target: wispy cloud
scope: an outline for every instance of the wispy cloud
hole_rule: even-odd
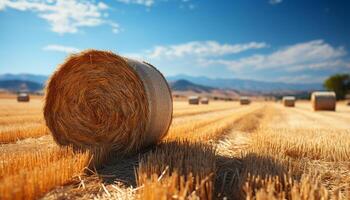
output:
[[[237,60],[233,60],[215,59],[207,60],[207,64],[210,65],[219,64],[224,65],[235,71],[243,69],[253,69],[257,70],[262,69],[282,69],[292,71],[296,71],[308,69],[320,69],[332,67],[346,67],[350,65],[341,58],[347,54],[346,50],[342,47],[334,47],[327,43],[322,40],[314,40],[309,42],[301,43],[297,44],[283,48],[272,53],[267,55],[262,55],[260,54],[242,58]]]
[[[35,13],[41,18],[45,19],[50,25],[52,31],[58,33],[62,34],[67,33],[74,33],[78,32],[79,28],[84,27],[91,27],[98,26],[103,24],[112,26],[113,32],[117,32],[119,27],[117,23],[106,20],[104,16],[104,12],[109,8],[106,4],[102,2],[98,2],[91,0],[52,0],[0,0],[0,11],[8,8],[17,10],[22,11],[30,11]]]
[[[157,46],[150,50],[146,51],[149,58],[158,58],[169,57],[167,58],[176,57],[192,56],[199,57],[213,57],[226,55],[231,54],[235,54],[252,49],[259,49],[268,47],[267,43],[261,42],[252,42],[241,44],[221,44],[215,41],[193,41],[174,45],[163,45]]]
[[[67,53],[76,53],[80,51],[78,48],[67,46],[52,44],[50,45],[48,45],[43,48],[43,50],[48,51],[53,51]]]
[[[151,10],[149,9],[157,3],[165,3],[169,1],[170,0],[116,0],[117,2],[125,4],[132,4],[146,7],[149,12]],[[180,6],[180,8],[186,8],[190,10],[194,10],[197,6],[194,4],[189,0],[176,0],[179,2]]]
[[[216,41],[193,41],[185,43],[170,45],[160,45],[142,52],[124,55],[140,59],[144,59],[159,66],[163,66],[171,68],[190,70],[201,70],[214,71],[210,68],[215,67],[215,71],[224,71],[226,72],[228,76],[232,75],[242,78],[252,78],[262,80],[292,82],[321,82],[327,75],[350,70],[350,62],[347,56],[347,52],[345,48],[341,46],[334,46],[322,40],[312,40],[283,47],[268,53],[262,53],[245,56],[242,52],[259,50],[271,46],[264,42],[251,42],[240,44],[230,44],[220,43]],[[265,52],[271,49],[265,49]]]
[[[156,2],[153,0],[115,0],[121,3],[130,4],[136,4],[148,7],[150,7]]]
[[[269,3],[273,5],[277,4],[282,3],[283,0],[269,0]]]

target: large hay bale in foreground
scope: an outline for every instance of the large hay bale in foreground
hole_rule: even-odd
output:
[[[150,64],[125,58],[106,51],[88,50],[69,57],[57,70],[51,77],[47,85],[44,110],[44,116],[48,127],[57,143],[61,145],[73,145],[74,147],[91,149],[103,155],[97,155],[94,160],[104,158],[106,153],[113,151],[122,154],[135,152],[146,146],[156,143],[166,135],[172,119],[172,98],[170,90],[166,81],[162,74]]]
[[[322,91],[318,92],[313,92],[311,96],[311,100],[314,111],[322,110],[326,110],[335,111],[336,107],[336,96],[335,92],[327,92]]]
[[[209,99],[207,98],[203,98],[200,100],[201,104],[209,104]]]
[[[283,105],[286,107],[293,107],[295,106],[295,102],[296,98],[293,96],[284,96],[282,99]]]
[[[240,105],[249,105],[251,102],[252,101],[248,98],[250,97],[243,96],[241,97],[240,98]]]
[[[190,105],[198,105],[200,100],[201,99],[197,96],[190,96],[189,98],[188,96],[188,101]]]

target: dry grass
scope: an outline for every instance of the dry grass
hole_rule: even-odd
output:
[[[230,113],[223,117],[221,116],[208,120],[204,119],[195,123],[191,122],[171,128],[169,135],[155,150],[145,155],[141,160],[138,169],[138,176],[139,195],[141,199],[169,199],[173,198],[186,199],[213,199],[216,193],[214,190],[216,169],[215,165],[217,157],[212,145],[209,141],[211,141],[224,134],[233,127],[235,121],[252,112],[258,109],[258,107],[240,109],[234,114]]]
[[[253,106],[245,108],[241,108],[227,112],[225,114],[214,116],[209,116],[199,119],[194,118],[194,120],[187,120],[183,123],[174,123],[174,125],[170,127],[168,135],[165,138],[165,140],[183,140],[181,139],[196,141],[201,141],[205,142],[209,140],[214,139],[226,130],[232,128],[234,120],[238,119],[247,114],[248,113],[253,112],[261,108],[261,105],[257,106]]]
[[[240,163],[235,165],[237,171],[230,186],[232,193],[232,197],[238,199],[348,199],[350,196],[350,179],[349,175],[350,171],[350,153],[349,149],[350,145],[350,135],[348,130],[336,128],[336,124],[332,127],[325,128],[321,126],[317,129],[313,128],[308,128],[292,127],[285,115],[286,114],[296,117],[303,115],[298,112],[289,110],[288,112],[274,113],[275,119],[271,119],[263,122],[261,127],[254,131],[254,134],[250,134],[249,143],[238,152],[234,150],[231,151]],[[303,118],[303,124],[311,124],[315,123],[313,118]],[[234,149],[236,145],[233,136],[231,143],[226,147]]]
[[[30,115],[16,116],[1,116],[0,119],[0,125],[4,125],[15,124],[19,125],[23,123],[29,123],[27,122],[34,123],[44,123],[43,118],[41,114],[28,114]]]
[[[213,195],[214,185],[213,185],[215,166],[215,154],[214,149],[210,146],[198,143],[188,142],[165,142],[158,147],[153,151],[147,154],[141,159],[137,173],[139,190],[139,195],[141,199],[166,199],[175,198],[184,199],[192,197],[198,197],[201,199],[212,199]]]
[[[313,160],[319,160],[335,162],[340,161],[349,161],[350,157],[350,130],[345,130],[341,131],[332,129],[326,130],[322,129],[318,130],[300,129],[264,129],[258,131],[258,134],[254,135],[252,144],[255,148],[259,148],[259,152],[273,155],[282,154],[295,159],[305,158]]]
[[[47,130],[46,126],[42,125],[38,124],[40,125],[35,125],[28,128],[29,127],[23,126],[13,126],[10,128],[4,129],[0,131],[0,144],[4,144],[9,143],[16,142],[16,141],[31,137],[34,138],[40,137],[44,135],[48,134],[48,130]]]
[[[62,185],[71,180],[73,176],[79,175],[87,165],[90,157],[88,152],[79,152],[75,153],[72,148],[64,148],[60,149],[57,149],[53,151],[44,151],[25,153],[21,155],[13,155],[9,154],[5,155],[1,155],[2,159],[0,165],[1,172],[0,181],[0,187],[1,199],[35,199],[40,197],[53,188],[58,185]]]
[[[173,117],[180,117],[193,115],[202,114],[213,112],[216,112],[230,109],[238,107],[236,106],[238,105],[231,103],[219,103],[221,104],[213,103],[215,104],[205,105],[200,105],[193,108],[184,107],[184,109],[180,109],[174,110]]]
[[[0,155],[0,194],[6,194],[5,198],[37,198],[54,188],[53,195],[47,194],[44,199],[93,199],[221,199],[226,196],[231,199],[349,199],[350,189],[350,137],[348,119],[350,119],[350,110],[344,106],[337,107],[338,112],[313,112],[310,105],[300,101],[292,110],[279,105],[255,103],[247,107],[233,105],[232,109],[224,110],[230,104],[212,102],[207,108],[194,108],[185,104],[189,102],[174,102],[175,113],[183,113],[174,120],[167,137],[154,148],[135,156],[136,185],[130,185],[117,178],[111,182],[105,182],[102,175],[85,175],[85,179],[72,178],[75,174],[79,174],[86,164],[88,156],[83,153],[65,153],[57,148],[48,150],[43,146],[43,151],[12,154],[7,151]],[[125,168],[114,168],[112,164],[106,168],[113,169],[113,173],[125,173]],[[8,130],[13,125],[0,125],[0,131]],[[127,162],[129,158],[117,158],[118,163]],[[18,117],[10,111],[6,111],[7,116]],[[22,116],[29,116],[36,111],[32,110]],[[69,183],[60,189],[55,186]],[[6,145],[22,146],[22,143]],[[25,108],[20,111],[26,113]]]

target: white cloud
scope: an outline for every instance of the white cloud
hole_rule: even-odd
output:
[[[150,7],[156,2],[153,0],[117,0],[118,2],[128,4],[136,4],[148,7]]]
[[[269,0],[269,3],[273,5],[277,4],[282,3],[282,0]]]
[[[52,44],[54,45],[47,45],[47,46],[43,48],[43,50],[48,51],[54,51],[66,53],[76,53],[80,51],[78,48],[68,46],[58,45]]]
[[[323,68],[348,66],[350,65],[341,59],[341,58],[346,55],[346,50],[342,47],[334,47],[327,43],[322,40],[316,40],[297,44],[282,49],[274,52],[268,55],[255,55],[248,57],[246,57],[236,60],[211,59],[206,61],[207,65],[211,65],[218,64],[224,65],[235,71],[245,68],[254,69],[284,69],[290,71],[297,71],[307,69],[318,69]]]
[[[41,18],[45,19],[50,25],[52,31],[58,33],[62,34],[67,33],[74,33],[78,32],[79,28],[84,27],[92,27],[101,25],[106,24],[112,26],[114,33],[116,28],[116,27],[112,25],[117,23],[113,22],[109,22],[104,19],[105,14],[103,13],[109,8],[105,3],[86,0],[0,0],[0,11],[8,8],[17,10],[22,11],[31,11],[37,14]]]
[[[239,53],[245,51],[252,49],[256,49],[265,48],[269,46],[265,43],[252,42],[243,44],[221,44],[215,41],[192,41],[186,43],[173,45],[163,46],[156,46],[154,49],[146,51],[149,58],[161,58],[168,57],[166,58],[179,57],[189,56],[204,57],[213,57]]]

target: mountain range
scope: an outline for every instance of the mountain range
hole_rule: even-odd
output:
[[[296,83],[274,82],[269,82],[252,80],[240,79],[232,79],[216,78],[214,79],[202,76],[197,76],[199,77],[194,76],[182,75],[177,75],[175,76],[168,76],[167,79],[168,81],[187,80],[193,83],[221,89],[233,89],[241,91],[269,92],[278,91],[287,91],[285,90],[294,91],[303,91],[322,90],[322,83]]]
[[[265,92],[282,91],[307,91],[318,90],[322,89],[322,83],[294,83],[272,82],[258,81],[254,80],[238,79],[232,79],[214,78],[216,79],[200,76],[177,75],[175,76],[171,76],[165,77],[175,90],[182,89],[185,85],[187,88],[185,89],[194,91],[198,90],[202,90],[209,93],[209,90],[218,89],[241,91]],[[2,74],[0,77],[0,87],[5,89],[10,88],[16,88],[9,85],[13,84],[17,85],[21,83],[25,83],[30,91],[37,90],[41,87],[42,88],[49,76],[42,75],[30,74]]]

